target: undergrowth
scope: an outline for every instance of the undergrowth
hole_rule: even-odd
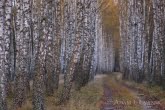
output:
[[[71,93],[71,97],[68,103],[64,105],[57,105],[57,103],[59,99],[59,94],[61,94],[62,88],[63,87],[61,84],[59,90],[52,96],[46,96],[46,110],[100,110],[99,107],[99,101],[103,94],[102,82],[102,78],[99,79],[97,79],[91,82],[80,90],[81,91],[77,91],[74,89],[72,89]],[[27,99],[26,104],[24,104],[22,108],[18,109],[21,110],[32,110],[32,95],[29,95],[28,97],[28,101]],[[8,102],[10,106],[10,110],[13,110],[11,109],[12,107],[13,97],[9,97],[8,100]]]

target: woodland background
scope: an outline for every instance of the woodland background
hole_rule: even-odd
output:
[[[123,79],[132,80],[138,83],[145,83],[151,86],[153,85],[157,85],[164,89],[165,89],[165,17],[165,0],[89,0],[10,0],[1,0],[0,3],[0,110],[6,110],[8,109],[17,110],[24,106],[30,96],[33,110],[45,110],[47,107],[45,103],[45,97],[50,96],[54,97],[54,95],[59,89],[60,76],[64,75],[64,81],[62,89],[58,95],[58,104],[64,104],[70,99],[72,89],[79,90],[91,81],[92,81],[97,73],[110,73],[116,71],[120,71],[123,75]]]

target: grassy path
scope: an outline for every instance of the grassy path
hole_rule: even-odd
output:
[[[104,90],[104,94],[101,101],[101,105],[100,110],[142,110],[141,106],[138,103],[138,99],[127,87],[123,86],[120,82],[116,80],[116,76],[114,75],[111,75],[107,76],[104,80],[103,84]]]
[[[153,90],[152,89],[148,90],[146,90],[147,88],[143,85],[145,84],[141,84],[141,88],[138,84],[131,82],[129,82],[129,84],[124,81],[121,80],[121,74],[117,73],[113,73],[112,75],[108,75],[105,79],[104,77],[103,87],[104,91],[104,95],[102,96],[100,110],[165,110],[161,105],[160,101],[159,99],[155,97],[151,97],[150,94],[145,93],[143,90],[148,91],[148,92]],[[139,89],[142,88],[143,86],[143,89]],[[130,84],[132,85],[129,85]]]

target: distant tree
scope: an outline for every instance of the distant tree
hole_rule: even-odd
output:
[[[45,53],[44,58],[45,56],[44,67],[45,71],[44,75],[46,78],[45,84],[46,86],[46,94],[51,95],[54,93],[54,85],[53,87],[54,81],[54,74],[55,70],[54,67],[55,69],[54,58],[54,47],[55,49],[54,45],[55,41],[54,39],[55,39],[54,33],[55,23],[53,21],[55,17],[54,13],[53,13],[55,10],[55,2],[51,1],[49,2],[45,1],[45,7],[44,16],[43,16],[45,19],[45,24],[43,30],[44,28],[44,34],[43,32],[44,38],[43,37],[44,41],[44,45],[45,47],[44,49]]]
[[[55,64],[55,83],[54,85],[55,89],[58,89],[59,81],[59,76],[61,72],[61,63],[60,59],[61,53],[61,49],[63,32],[64,20],[64,0],[58,0],[54,3],[56,3],[55,14],[55,26],[56,24],[55,31],[56,29],[54,36],[55,34],[54,43],[54,58],[55,62],[54,60]]]

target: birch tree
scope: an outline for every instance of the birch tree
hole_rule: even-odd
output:
[[[5,1],[0,1],[0,55],[1,53],[0,58],[0,109],[3,110],[7,110],[8,108],[7,109],[7,104],[6,100],[7,94],[6,87],[7,89],[7,76],[9,72],[9,62],[8,58],[9,52],[10,34],[10,32],[11,26],[10,28],[11,20],[11,15],[12,1],[7,0]]]
[[[149,0],[149,1],[148,1],[133,0],[125,2],[121,1],[119,2],[121,7],[120,12],[120,30],[122,51],[121,56],[122,54],[122,68],[124,73],[124,77],[128,79],[132,79],[138,81],[136,82],[141,82],[145,80],[147,80],[150,85],[154,84],[163,85],[164,85],[163,81],[164,77],[164,67],[163,69],[164,61],[164,33],[163,35],[164,26],[162,25],[164,22],[164,2],[159,0],[153,1]],[[125,13],[128,16],[124,17]]]
[[[66,102],[70,97],[70,93],[72,86],[73,82],[73,78],[76,65],[79,59],[81,46],[81,36],[79,32],[82,24],[82,18],[81,18],[82,16],[81,11],[82,1],[80,0],[77,1],[73,0],[74,1],[70,0],[72,1],[68,1],[68,3],[72,9],[76,10],[76,13],[74,13],[73,18],[75,19],[75,23],[73,24],[77,27],[73,28],[74,30],[75,31],[71,30],[74,32],[75,37],[75,41],[72,55],[71,56],[69,64],[68,63],[67,68],[64,80],[64,87],[62,93],[61,100],[60,98],[60,103],[62,102]]]
[[[34,0],[33,3],[33,19],[34,25],[33,30],[35,30],[34,36],[35,44],[35,62],[34,69],[33,86],[33,109],[36,110],[42,110],[46,109],[45,104],[45,96],[44,75],[44,68],[46,52],[45,47],[46,33],[47,31],[45,30],[46,24],[45,13],[44,13],[46,10],[46,1],[44,0]]]
[[[16,63],[16,70],[15,85],[15,89],[14,104],[16,109],[20,107],[25,103],[27,91],[27,86],[29,85],[28,78],[29,77],[28,72],[28,55],[29,47],[28,49],[29,44],[30,30],[30,12],[29,14],[30,6],[30,2],[29,0],[26,0],[22,1],[15,1],[16,13],[16,28],[15,32],[16,44]]]
[[[55,36],[55,40],[54,44],[55,42],[54,49],[54,55],[55,59],[54,57],[55,62],[54,60],[55,64],[55,80],[54,78],[55,82],[55,89],[58,89],[59,81],[59,76],[61,72],[61,63],[60,59],[61,53],[61,45],[63,33],[63,28],[64,22],[63,24],[64,20],[64,14],[63,16],[64,12],[64,0],[57,0],[56,2],[55,17],[55,22],[56,26],[55,31],[56,29],[55,33],[56,31]]]

